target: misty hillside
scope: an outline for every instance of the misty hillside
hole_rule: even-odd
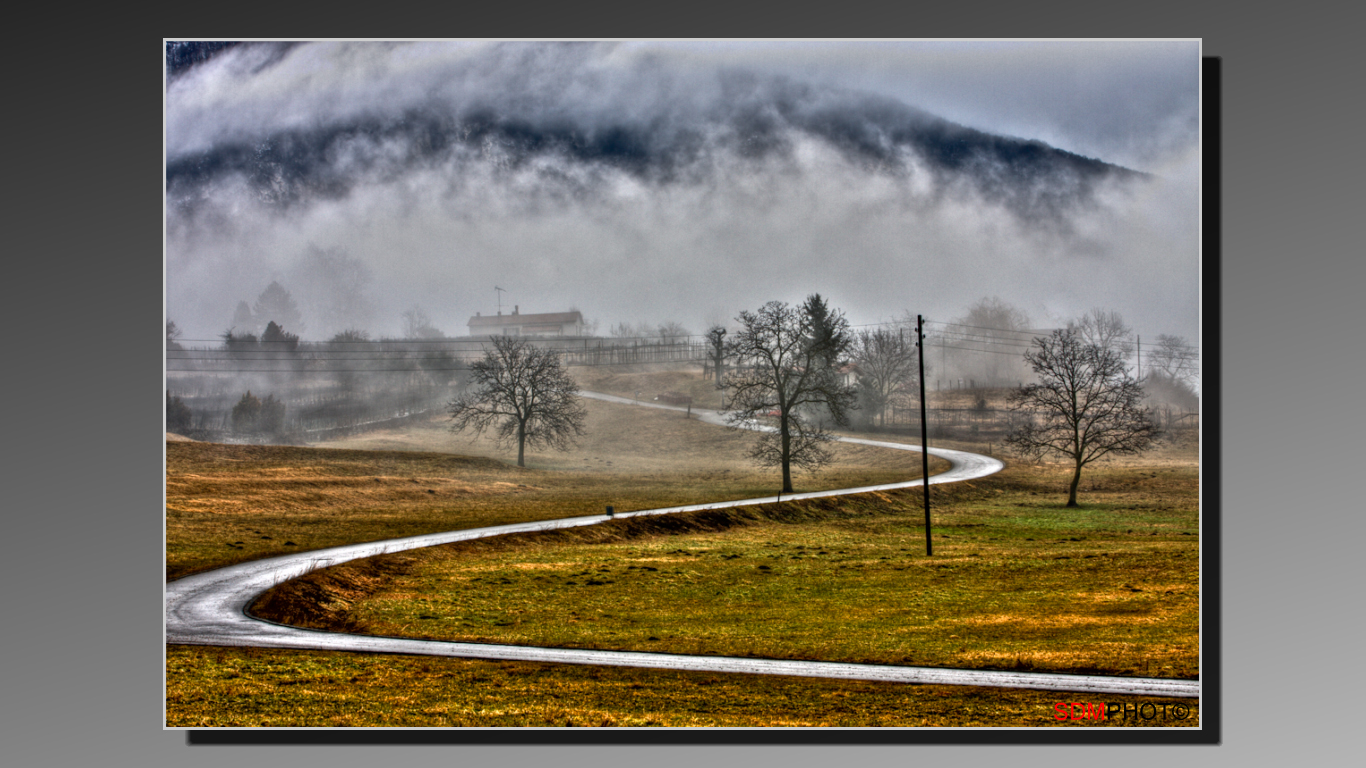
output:
[[[796,302],[817,291],[864,324],[912,313],[946,321],[984,297],[996,296],[1054,325],[1101,305],[1152,331],[1192,335],[1198,326],[1199,238],[1198,45],[875,43],[363,41],[165,44],[166,310],[191,343],[213,343],[238,323],[238,307],[277,282],[297,300],[300,315],[286,331],[317,341],[351,329],[379,338],[405,332],[405,317],[420,309],[445,336],[465,336],[470,318],[512,306],[533,314],[577,310],[600,327],[677,322],[694,333],[771,300]]]
[[[392,182],[414,171],[439,172],[459,191],[464,177],[512,179],[541,198],[586,201],[611,194],[621,176],[651,188],[721,183],[720,175],[746,163],[801,167],[803,154],[816,147],[869,174],[915,189],[919,199],[970,196],[1036,223],[1064,220],[1072,209],[1090,204],[1101,182],[1139,178],[1144,174],[1026,140],[995,135],[965,127],[883,97],[735,71],[719,71],[701,95],[683,89],[667,71],[645,68],[626,79],[609,79],[588,65],[598,47],[567,44],[535,47],[505,46],[481,52],[447,73],[442,92],[394,100],[395,109],[333,110],[298,121],[262,121],[246,129],[228,130],[197,146],[169,147],[167,162],[168,204],[190,214],[223,186],[248,188],[260,203],[282,208],[345,198],[361,185]],[[269,69],[291,50],[283,44],[168,43],[169,89],[233,53],[232,66]]]

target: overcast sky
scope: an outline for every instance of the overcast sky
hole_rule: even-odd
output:
[[[996,296],[1023,309],[1038,327],[1056,325],[1095,306],[1119,311],[1145,338],[1167,333],[1198,338],[1199,301],[1199,42],[1024,42],[927,42],[321,43],[237,47],[174,78],[166,90],[166,158],[174,179],[167,199],[166,312],[193,339],[211,339],[231,325],[234,307],[278,279],[301,302],[308,340],[356,326],[376,336],[399,334],[401,311],[419,304],[449,336],[464,335],[470,315],[496,311],[495,284],[525,313],[579,309],[605,333],[614,323],[679,321],[695,333],[772,299],[794,302],[818,291],[860,325],[909,313],[950,321],[980,297]],[[889,99],[897,121],[920,110],[972,129],[1030,140],[1151,175],[1139,183],[1100,184],[1045,217],[934,174],[914,150],[891,142],[881,160],[851,153],[815,126],[828,115],[868,116],[869,131],[885,140]],[[423,133],[435,125],[458,134],[476,117],[524,132],[447,146]],[[600,155],[539,146],[564,132],[599,138]],[[281,181],[240,170],[254,157],[282,158]],[[289,172],[306,165],[310,185],[290,187]],[[782,105],[792,103],[812,121],[798,125]],[[279,149],[288,135],[312,151]],[[366,134],[357,125],[389,126]]]

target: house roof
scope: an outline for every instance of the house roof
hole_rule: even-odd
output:
[[[548,324],[562,325],[569,323],[583,323],[582,314],[576,310],[571,312],[532,314],[517,314],[471,317],[468,323],[469,328],[479,328]]]

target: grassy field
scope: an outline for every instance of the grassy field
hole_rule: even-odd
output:
[[[758,510],[694,515],[692,525],[654,520],[620,521],[582,531],[521,537],[513,542],[461,544],[386,559],[403,570],[373,581],[369,563],[313,579],[344,611],[346,624],[370,634],[461,641],[955,667],[1191,678],[1198,676],[1197,522],[1191,509],[1165,508],[1137,498],[1069,510],[1031,502],[1027,482],[1009,476],[971,493],[941,493],[934,558],[924,556],[922,513],[914,493],[869,495],[847,500],[815,500]],[[1179,484],[1184,478],[1135,472],[1108,480],[1144,488],[1148,481]]]
[[[667,412],[586,401],[588,434],[571,453],[528,452],[527,468],[512,467],[508,450],[486,440],[453,435],[440,418],[402,431],[381,431],[311,447],[229,445],[189,442],[167,442],[167,579],[240,561],[329,546],[440,531],[603,512],[607,503],[622,511],[771,495],[781,486],[777,470],[754,468],[745,456],[751,437]],[[816,490],[893,482],[920,477],[919,455],[840,444],[836,466],[818,476],[796,475],[797,490]],[[932,474],[947,464],[931,463]]]
[[[1199,704],[1189,699],[1189,716],[1181,720],[1056,720],[1056,703],[1098,700],[1084,695],[1037,691],[834,681],[770,676],[736,675],[343,653],[173,646],[167,648],[167,725],[174,727],[308,726],[323,727],[1055,727],[1189,726],[1199,724]],[[1106,701],[1160,706],[1164,700],[1139,697],[1105,697]]]
[[[1199,474],[1195,451],[1187,444],[1166,446],[1145,459],[1090,469],[1082,482],[1082,510],[1064,510],[1066,471],[1056,466],[1013,465],[994,478],[935,489],[935,557],[925,558],[919,490],[665,518],[622,520],[594,528],[469,543],[377,558],[323,571],[271,594],[258,611],[297,623],[387,635],[546,645],[1189,678],[1198,675]],[[402,433],[375,433],[320,449],[168,443],[168,577],[270,554],[439,530],[598,512],[606,502],[624,510],[704,500],[772,495],[777,472],[749,467],[744,436],[665,413],[590,403],[590,436],[573,454],[530,454],[528,470],[507,466],[507,449],[451,436],[438,422]],[[279,725],[527,726],[1040,726],[1197,725],[1198,707],[1184,721],[1057,721],[1054,703],[1089,697],[1045,692],[902,685],[318,652],[176,647],[167,648],[167,724],[174,726]],[[918,455],[848,446],[836,471],[806,480],[801,490],[887,482],[916,476]],[[1105,697],[1135,705],[1139,697]]]

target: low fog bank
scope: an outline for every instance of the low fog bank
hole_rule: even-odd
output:
[[[1196,144],[1172,144],[1150,175],[952,124],[887,97],[624,46],[604,45],[368,45],[238,46],[175,76],[168,88],[167,310],[189,345],[213,343],[233,325],[237,307],[278,281],[300,305],[295,334],[322,341],[345,329],[363,329],[373,338],[404,335],[404,313],[419,307],[445,336],[465,336],[469,317],[518,307],[523,314],[580,309],[602,336],[617,323],[680,322],[695,334],[773,299],[793,302],[819,291],[858,325],[893,319],[908,312],[946,321],[983,296],[994,295],[1028,312],[1037,327],[1056,326],[1096,305],[1119,311],[1139,333],[1199,336],[1199,152]]]

